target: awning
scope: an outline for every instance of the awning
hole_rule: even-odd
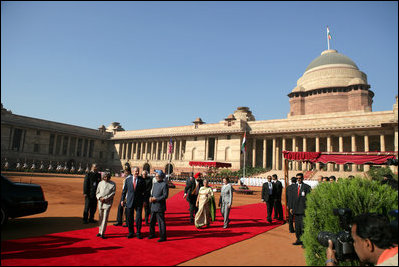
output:
[[[189,164],[191,166],[211,167],[221,168],[225,167],[228,168],[232,166],[231,163],[218,162],[212,161],[190,161]]]
[[[398,152],[301,152],[283,151],[284,157],[289,160],[293,160],[315,162],[329,163],[346,164],[350,163],[357,164],[372,164],[381,165],[386,164],[388,159],[393,159],[397,158]]]

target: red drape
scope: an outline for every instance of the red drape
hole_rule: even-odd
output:
[[[330,162],[340,164],[352,163],[355,164],[386,164],[387,160],[396,158],[397,153],[389,152],[381,152],[373,154],[369,154],[365,152],[361,153],[339,153],[307,152],[299,152],[283,151],[284,157],[289,160],[307,161],[314,162],[319,162],[326,163]]]
[[[215,168],[224,167],[231,167],[231,163],[216,162],[202,161],[190,161],[189,164],[190,166],[194,166],[211,167],[217,167]]]

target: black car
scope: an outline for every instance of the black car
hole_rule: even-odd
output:
[[[8,218],[13,218],[31,215],[44,212],[47,210],[48,202],[45,200],[43,191],[40,185],[35,184],[17,183],[11,181],[2,175],[1,176],[1,225],[3,225],[7,222]]]

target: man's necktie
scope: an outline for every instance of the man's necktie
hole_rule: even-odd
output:
[[[134,189],[136,188],[136,179],[135,177],[133,181]]]
[[[300,185],[298,185],[298,198],[300,194]]]

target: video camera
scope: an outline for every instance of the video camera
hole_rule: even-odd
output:
[[[344,230],[335,234],[331,232],[322,231],[318,234],[317,239],[320,244],[325,247],[328,247],[328,240],[332,240],[333,244],[333,247],[336,251],[336,258],[338,261],[349,260],[353,260],[358,258],[353,246],[353,239],[351,235],[351,230],[352,210],[348,208],[341,208],[337,209],[333,209],[333,213],[335,216],[339,216],[340,227]]]

